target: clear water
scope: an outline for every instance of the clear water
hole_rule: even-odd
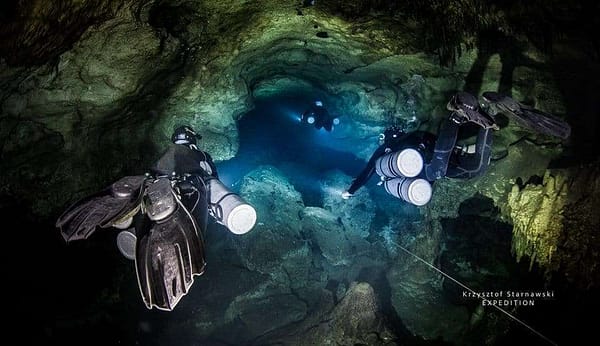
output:
[[[222,181],[234,190],[238,189],[242,178],[250,171],[260,165],[271,165],[282,171],[291,184],[302,194],[306,206],[322,206],[322,196],[320,179],[325,171],[338,170],[349,176],[355,177],[367,162],[356,156],[353,149],[360,150],[360,143],[346,134],[352,127],[351,120],[347,117],[341,116],[342,123],[330,132],[300,122],[300,115],[319,97],[311,97],[311,95],[289,94],[273,98],[258,100],[254,109],[247,113],[238,123],[240,148],[235,158],[216,164]],[[331,113],[338,114],[335,109],[328,109]]]

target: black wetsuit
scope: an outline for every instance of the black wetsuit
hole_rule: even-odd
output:
[[[205,182],[206,177],[213,177],[218,179],[218,175],[216,167],[211,156],[207,153],[198,149],[194,146],[172,144],[163,154],[157,162],[151,168],[152,173],[159,175],[170,175],[174,172],[178,179],[177,186],[181,193],[183,203],[194,216],[197,221],[201,226],[201,229],[205,229],[208,212],[208,193]]]
[[[492,132],[491,128],[485,129],[479,128],[477,136],[475,153],[454,155],[459,130],[461,126],[451,120],[447,120],[442,123],[432,156],[431,160],[425,166],[422,174],[427,180],[432,181],[445,177],[466,179],[475,177],[484,174],[489,164],[491,156]]]
[[[172,144],[161,156],[159,160],[153,165],[151,169],[153,173],[163,175],[173,174],[171,173],[174,172],[178,175],[189,174],[197,174],[201,176],[211,176],[218,178],[217,170],[212,158],[209,154],[192,146]]]
[[[490,160],[492,139],[491,129],[480,129],[478,133],[475,152],[471,154],[454,155],[459,130],[461,126],[448,119],[442,123],[438,136],[422,131],[416,131],[405,135],[396,140],[385,143],[377,148],[369,160],[366,166],[352,183],[347,191],[352,195],[369,180],[375,172],[375,166],[377,159],[389,152],[394,152],[408,148],[418,149],[424,157],[425,164],[422,172],[418,177],[432,182],[443,177],[458,178],[471,178],[483,174],[486,170]]]

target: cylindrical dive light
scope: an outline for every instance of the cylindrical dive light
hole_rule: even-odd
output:
[[[423,168],[423,159],[420,153],[414,149],[409,148],[400,151],[389,153],[376,160],[376,172],[382,177],[388,178],[405,177],[411,178],[420,174]]]
[[[400,178],[389,179],[384,182],[385,190],[390,194],[405,201],[418,206],[426,205],[430,200],[432,195],[432,189],[431,185],[426,179],[414,178],[398,177]]]
[[[206,182],[209,194],[210,202],[210,207],[213,215],[217,221],[225,226],[233,233],[238,234],[242,234],[246,233],[252,229],[256,223],[257,217],[255,209],[247,203],[238,195],[230,190],[221,182],[215,178],[209,178]]]

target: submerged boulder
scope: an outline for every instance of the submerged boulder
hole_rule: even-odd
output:
[[[360,189],[352,198],[345,200],[341,198],[341,191],[338,187],[345,187],[350,186],[351,178],[338,171],[334,171],[327,174],[322,186],[325,192],[323,204],[324,208],[332,212],[333,214],[338,216],[341,223],[349,234],[353,234],[364,238],[368,237],[373,219],[375,217],[376,207],[367,189]]]
[[[381,311],[380,303],[372,286],[364,282],[353,282],[348,289],[344,297],[331,313],[331,318],[330,322],[320,325],[314,336],[313,340],[317,343],[325,341],[333,344],[352,345],[360,344],[375,345],[385,345],[395,339],[395,335],[391,331]]]
[[[439,339],[460,344],[469,325],[470,316],[466,307],[453,304],[444,297],[439,276],[421,263],[409,259],[404,265],[397,265],[388,270],[387,277],[391,287],[391,302],[399,317],[409,332],[428,340],[434,340]]]
[[[302,223],[304,231],[310,236],[325,258],[331,265],[336,266],[350,265],[353,261],[356,255],[352,241],[347,237],[352,235],[346,235],[344,228],[339,219],[329,211],[321,208],[311,207],[307,207],[303,212]],[[362,240],[358,237],[357,242]]]
[[[279,273],[286,260],[298,256],[308,256],[309,252],[301,232],[302,228],[300,216],[304,206],[301,196],[279,170],[271,166],[260,166],[246,175],[242,182],[240,193],[257,211],[257,224],[253,230],[242,237],[236,237],[238,251],[247,268],[265,274],[273,275]]]
[[[238,296],[229,306],[225,314],[225,319],[226,323],[242,323],[245,328],[243,332],[249,340],[256,337],[293,323],[298,322],[305,318],[309,308],[305,302],[291,292],[283,292],[279,289],[266,286],[260,286],[257,290],[252,290],[243,295]],[[233,340],[239,340],[240,335],[236,335]]]
[[[288,330],[283,336],[271,338],[271,342],[284,345],[395,345],[398,338],[390,326],[381,309],[381,303],[378,298],[377,293],[371,285],[365,282],[352,282],[342,300],[331,310],[315,319],[310,318],[296,326],[292,331]]]
[[[237,295],[228,306],[223,317],[226,325],[236,330],[232,335],[227,328],[216,332],[219,337],[236,342],[243,340],[251,340],[259,336],[303,319],[312,306],[314,290],[321,286],[320,277],[312,275],[315,271],[308,244],[302,232],[302,222],[300,216],[304,208],[302,198],[280,171],[271,166],[260,166],[246,175],[242,182],[240,193],[256,210],[258,217],[257,224],[252,231],[241,236],[230,236],[232,246],[245,270],[262,275],[262,283],[248,282],[242,293]]]

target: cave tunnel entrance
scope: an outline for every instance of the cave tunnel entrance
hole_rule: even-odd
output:
[[[239,141],[239,151],[234,158],[217,164],[222,181],[237,191],[241,180],[248,172],[261,165],[270,165],[279,169],[302,196],[306,206],[322,206],[322,191],[321,184],[325,172],[338,169],[350,177],[356,176],[364,166],[365,161],[355,155],[355,151],[364,149],[357,140],[347,134],[354,127],[350,118],[333,107],[329,97],[313,90],[297,90],[255,99],[255,107],[247,113],[238,121]],[[339,117],[340,122],[330,133],[324,129],[317,130],[314,126],[300,122],[302,113],[319,99],[332,115]],[[344,187],[340,186],[340,194]]]

